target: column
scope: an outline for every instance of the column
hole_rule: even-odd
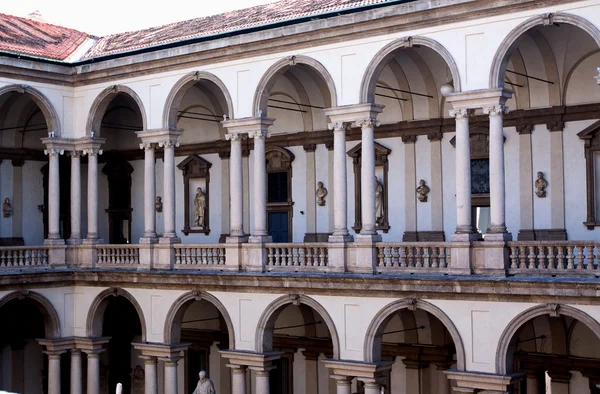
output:
[[[246,394],[246,375],[247,367],[243,366],[231,364],[226,365],[231,368],[232,378],[232,387],[231,394]]]
[[[180,357],[174,357],[168,360],[165,360],[164,365],[164,394],[178,394],[178,382],[177,365]]]
[[[81,365],[82,358],[81,349],[71,349],[71,365],[70,378],[71,394],[82,394],[82,363]]]
[[[491,107],[484,108],[484,113],[489,114],[489,155],[490,177],[490,199],[491,221],[489,233],[506,233],[505,218],[505,184],[504,161],[504,145],[503,122],[503,114],[508,112],[508,108],[501,104]]]
[[[71,159],[71,182],[70,195],[71,203],[71,232],[69,242],[71,244],[77,244],[81,242],[81,179],[81,151],[74,150],[74,151],[69,152]]]
[[[255,394],[270,394],[270,390],[269,373],[271,367],[267,367],[263,369],[255,369],[255,383],[256,387]]]
[[[225,138],[231,141],[230,168],[230,236],[235,237],[241,237],[244,235],[243,222],[243,174],[242,151],[242,147],[241,143],[243,138],[243,134],[237,133],[228,133]]]
[[[265,150],[266,146],[266,138],[268,138],[268,132],[264,130],[249,132],[249,137],[254,138],[254,174],[253,185],[254,191],[253,195],[254,199],[253,205],[254,215],[254,228],[252,234],[254,241],[264,242],[268,242],[266,205],[267,201],[266,166]]]
[[[550,394],[569,394],[569,385],[571,374],[565,371],[558,371],[556,372],[552,371],[548,371],[548,375],[549,375],[551,379],[550,388]]]
[[[144,238],[153,239],[157,239],[156,228],[156,214],[155,207],[156,193],[155,170],[155,152],[156,144],[150,143],[142,143],[139,148],[144,149],[144,220]]]
[[[158,394],[157,373],[157,357],[149,356],[144,356],[140,357],[144,360],[145,376],[145,394]]]
[[[351,394],[351,387],[352,377],[337,375],[331,375],[331,378],[335,380],[336,382],[336,394]]]
[[[98,155],[102,154],[102,150],[98,148],[90,148],[83,151],[88,157],[88,183],[87,185],[88,193],[87,197],[88,201],[87,213],[88,217],[88,225],[87,242],[96,242],[98,239]]]
[[[527,394],[540,394],[539,378],[536,372],[532,371],[527,373],[526,383],[527,391],[526,389]]]
[[[318,358],[319,354],[315,352],[304,351],[302,353],[305,358],[305,381],[306,393],[318,393],[319,389],[318,372],[319,363]]]
[[[364,384],[364,394],[381,394],[380,387],[381,387],[379,383],[376,379],[365,379],[363,380]],[[407,391],[407,393],[419,393],[419,391]]]
[[[335,237],[340,237],[347,240],[350,237],[347,225],[347,172],[346,149],[346,131],[347,123],[341,122],[337,122],[329,125],[329,129],[333,129],[334,142],[333,165],[333,186],[334,226],[333,239],[335,242]]]
[[[59,225],[60,211],[60,190],[59,167],[59,155],[64,154],[63,150],[54,148],[51,148],[44,151],[49,157],[48,193],[48,240],[53,241],[59,241],[61,238]]]
[[[361,217],[362,227],[360,232],[360,236],[368,235],[377,235],[376,226],[375,176],[375,156],[374,133],[374,127],[378,126],[378,122],[375,118],[370,118],[356,123],[362,130],[361,167]]]
[[[47,351],[45,352],[48,356],[48,394],[61,394],[61,383],[60,360],[60,354],[63,352],[55,351]]]
[[[86,350],[85,352],[87,355],[87,394],[100,394],[100,359],[99,355],[101,351],[95,350]]]
[[[177,142],[171,140],[160,143],[160,146],[164,148],[164,202],[163,206],[164,226],[164,238],[176,238],[175,221],[175,175],[174,152],[174,148],[179,145]]]
[[[456,196],[457,224],[456,233],[460,234],[464,233],[468,234],[473,233],[471,217],[471,174],[470,151],[469,118],[472,115],[473,111],[469,109],[457,109],[450,111],[450,116],[455,117],[456,127],[456,136],[455,140],[456,152],[455,164],[456,174]]]

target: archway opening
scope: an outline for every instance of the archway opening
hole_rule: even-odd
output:
[[[47,329],[45,319],[40,306],[37,302],[29,298],[20,299],[16,298],[9,301],[0,308],[0,337],[0,389],[10,392],[40,394],[47,393],[48,385],[48,358],[44,355],[42,347],[36,339],[45,338]],[[68,370],[69,364],[68,355],[62,355],[61,359],[62,369]],[[63,392],[69,393],[68,383],[63,386]]]
[[[335,390],[335,381],[329,378],[329,372],[319,360],[334,357],[334,346],[331,333],[324,317],[312,307],[303,303],[297,304],[290,303],[282,306],[273,312],[268,321],[263,337],[263,351],[280,351],[284,354],[272,364],[277,367],[270,372],[270,388],[272,394],[283,394],[292,392],[296,394],[327,393]]]
[[[521,382],[516,394],[560,393],[597,394],[600,392],[597,386],[600,382],[600,377],[597,372],[600,368],[600,339],[587,325],[572,317],[561,314],[555,317],[545,314],[528,320],[521,326],[511,339],[507,354],[507,369],[516,372],[527,372],[527,378]]]

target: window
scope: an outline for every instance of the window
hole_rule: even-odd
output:
[[[274,172],[272,173],[268,173],[268,203],[283,203],[288,201],[288,172]]]

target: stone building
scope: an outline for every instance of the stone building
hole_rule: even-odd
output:
[[[200,370],[206,370],[220,394],[447,394],[451,393],[600,394],[600,266],[600,76],[600,1],[596,0],[387,0],[286,0],[269,5],[101,38],[43,22],[0,14],[0,268],[0,389],[26,394],[111,394],[119,381],[125,394],[192,393]]]

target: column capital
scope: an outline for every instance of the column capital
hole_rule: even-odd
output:
[[[284,352],[274,352],[258,353],[247,351],[224,350],[219,352],[223,358],[228,359],[230,368],[234,365],[257,368],[259,369],[269,367],[273,361],[279,359]]]
[[[252,138],[256,140],[259,139],[265,139],[270,137],[270,133],[265,129],[259,129],[261,130],[257,130],[248,132],[249,139],[250,138]]]
[[[44,154],[51,157],[54,157],[65,154],[64,153],[64,149],[53,148],[49,148],[44,150]]]
[[[491,116],[498,116],[506,114],[510,113],[509,112],[509,107],[504,104],[499,104],[495,105],[489,106],[483,108],[484,115],[485,114]]]
[[[330,378],[335,380],[338,385],[342,385],[344,386],[349,385],[347,386],[351,385],[353,378],[352,376],[340,375],[336,374],[332,374],[331,373]]]
[[[384,372],[391,369],[393,363],[391,362],[365,363],[353,361],[349,361],[330,359],[323,359],[321,361],[325,367],[329,369],[332,376],[338,376],[340,377],[345,376],[350,378],[355,377],[360,380],[369,379],[377,379]]]
[[[341,131],[346,132],[350,126],[351,124],[350,122],[338,121],[334,121],[336,122],[328,123],[328,130],[331,130],[335,132]]]
[[[143,150],[156,150],[158,147],[158,143],[154,142],[143,142],[139,144],[140,149]]]
[[[454,118],[457,119],[467,118],[472,117],[475,111],[474,109],[462,108],[457,108],[459,109],[455,109],[449,110],[449,115]]]
[[[222,121],[222,125],[226,128],[229,134],[249,134],[258,130],[267,131],[270,126],[272,126],[276,119],[271,118],[261,117],[250,117],[248,118],[244,118]]]
[[[380,123],[381,122],[374,117],[369,117],[369,118],[358,120],[357,119],[356,124],[358,127],[365,128],[370,128],[379,127]]]
[[[183,129],[154,129],[144,131],[136,132],[136,134],[140,140],[144,143],[155,143],[162,147],[167,141],[172,141],[177,142],[179,137],[183,133]]]
[[[143,360],[144,360],[144,364],[147,365],[156,365],[158,361],[158,358],[155,356],[148,356],[142,355],[138,357]]]
[[[102,149],[96,147],[92,147],[90,148],[86,148],[82,150],[83,155],[92,156],[97,156],[102,155],[103,151]]]
[[[174,140],[169,139],[167,140],[166,140],[158,142],[158,146],[161,148],[167,149],[168,148],[173,148],[181,146],[179,142]]]
[[[142,352],[142,356],[153,357],[157,357],[161,359],[165,359],[175,361],[179,360],[181,351],[187,350],[189,343],[170,344],[150,343],[132,343],[133,348]]]
[[[362,104],[342,106],[334,107],[325,109],[325,115],[329,117],[332,124],[339,123],[352,123],[362,121],[366,119],[376,119],[378,114],[382,112],[385,106],[377,104],[372,104],[368,103],[366,104]]]
[[[67,351],[64,350],[47,350],[42,352],[47,355],[50,360],[60,360],[61,355]]]
[[[79,158],[83,155],[83,151],[79,150],[74,150],[70,151],[66,154],[72,158]]]
[[[229,132],[225,134],[225,138],[227,141],[236,142],[244,140],[247,138],[247,134],[243,133],[235,132]]]

